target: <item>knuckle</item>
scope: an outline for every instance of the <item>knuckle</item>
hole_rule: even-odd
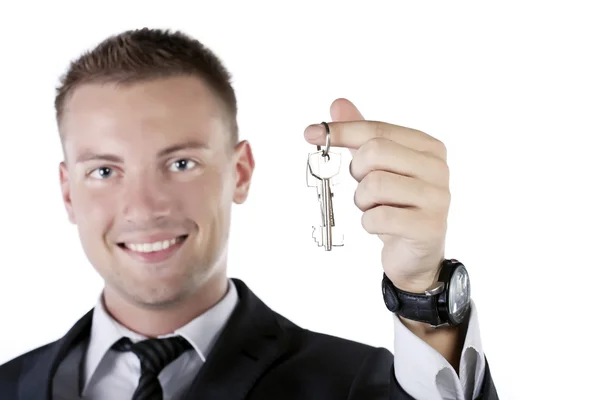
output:
[[[450,200],[450,192],[449,190],[427,185],[426,192],[425,196],[429,196],[427,198],[431,207],[430,211],[432,215],[445,215],[448,211]]]
[[[354,199],[354,203],[361,211],[365,211],[365,204],[366,202],[364,192],[360,184],[355,191],[353,201]]]
[[[382,151],[384,150],[384,146],[390,141],[384,138],[378,137],[374,138],[369,140],[363,145],[369,156],[376,157],[380,156]]]
[[[440,196],[442,211],[446,213],[448,211],[451,201],[451,194],[450,190],[442,190]]]
[[[368,172],[368,168],[365,164],[365,159],[361,153],[361,149],[359,148],[350,163],[350,174],[356,181],[361,182],[365,176]]]
[[[384,144],[383,145],[383,140],[376,138],[369,140],[358,149],[352,161],[353,166],[351,171],[358,180],[362,180],[370,170],[376,169],[378,161],[381,157]]]
[[[413,201],[418,201],[422,206],[429,207],[433,204],[436,204],[438,200],[439,188],[428,182],[420,179],[414,178],[407,178],[402,176],[399,178],[405,180],[409,188]]]
[[[360,181],[359,176],[360,178],[360,164],[356,156],[351,159],[351,160],[349,164],[349,172],[350,174],[355,180]]]
[[[438,171],[440,171],[441,179],[442,183],[446,184],[449,182],[450,176],[450,171],[449,166],[446,161],[442,160],[438,160]]]
[[[373,233],[371,228],[372,224],[372,214],[374,210],[372,209],[363,213],[361,219],[361,224],[364,230],[369,233]]]
[[[377,227],[381,225],[381,220],[383,219],[383,215],[385,210],[382,206],[378,206],[367,211],[363,213],[361,220],[362,227],[369,233],[373,234],[378,232]]]
[[[389,139],[391,135],[391,133],[389,129],[387,129],[386,124],[380,121],[374,121],[374,130],[375,136],[376,138],[380,138]]]
[[[362,211],[367,211],[374,202],[375,204],[378,197],[378,189],[377,177],[373,178],[374,175],[378,175],[371,172],[365,176],[365,177],[358,185],[354,195],[354,202],[357,207]]]
[[[432,143],[432,147],[434,154],[435,154],[444,160],[448,159],[447,158],[447,148],[445,144],[441,141],[437,139],[434,139]]]
[[[363,186],[365,191],[368,193],[377,195],[377,194],[381,193],[385,178],[385,173],[382,171],[375,170],[370,172],[366,175],[361,183]]]

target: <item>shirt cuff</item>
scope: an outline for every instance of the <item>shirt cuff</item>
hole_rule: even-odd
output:
[[[485,361],[479,327],[477,312],[474,301],[471,301],[471,309],[465,341],[459,365],[460,377],[446,359],[437,351],[409,330],[396,315],[393,316],[395,333],[394,354],[394,366],[396,378],[400,386],[408,393],[416,399],[447,400],[472,400],[478,396],[482,388],[485,369]]]

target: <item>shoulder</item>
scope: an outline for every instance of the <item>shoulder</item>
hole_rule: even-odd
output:
[[[348,339],[314,331],[303,328],[278,315],[281,326],[289,334],[290,340],[289,353],[295,357],[304,360],[312,365],[318,365],[328,369],[332,368],[341,372],[356,373],[368,366],[372,368],[378,366],[387,374],[393,363],[393,354],[386,348],[373,346]]]
[[[18,356],[0,365],[0,394],[4,395],[4,390],[17,384],[20,380],[23,374],[27,373],[45,353],[49,351],[53,343],[48,343]]]
[[[287,345],[283,348],[278,359],[263,380],[264,387],[275,388],[283,388],[282,393],[292,392],[305,393],[320,393],[325,396],[320,398],[339,398],[342,394],[349,398],[369,398],[373,399],[388,398],[389,385],[393,362],[393,355],[387,348],[373,346],[348,339],[314,331],[300,327],[280,315],[276,314],[281,328],[288,338]]]

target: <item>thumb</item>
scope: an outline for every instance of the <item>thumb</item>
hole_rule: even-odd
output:
[[[333,122],[343,122],[352,121],[363,120],[365,119],[356,106],[352,102],[347,99],[343,98],[339,98],[334,101],[330,107],[330,114]],[[356,150],[350,148],[350,152],[353,157]]]

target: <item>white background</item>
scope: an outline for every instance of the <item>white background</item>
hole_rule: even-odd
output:
[[[346,225],[347,247],[327,253],[312,244],[310,224],[318,213],[315,191],[304,186],[306,154],[314,149],[302,139],[306,125],[329,119],[329,105],[337,96],[351,98],[367,118],[420,129],[442,140],[448,146],[452,196],[446,256],[461,259],[470,271],[486,354],[501,399],[580,399],[598,395],[598,276],[599,174],[598,148],[600,99],[598,11],[579,2],[499,2],[494,5],[471,2],[412,4],[400,2],[296,2],[186,2],[55,2],[1,5],[0,100],[1,239],[0,278],[0,364],[26,351],[61,337],[94,303],[103,285],[81,250],[75,226],[69,224],[59,194],[58,165],[62,156],[53,113],[54,87],[70,61],[108,35],[143,26],[183,29],[214,49],[232,72],[239,101],[241,136],[251,142],[258,163],[249,202],[235,208],[230,259],[230,275],[242,278],[269,305],[303,327],[393,349],[393,325],[380,294],[380,241],[361,230],[360,213],[351,200],[355,184],[344,167],[345,180],[337,190],[336,219]]]

